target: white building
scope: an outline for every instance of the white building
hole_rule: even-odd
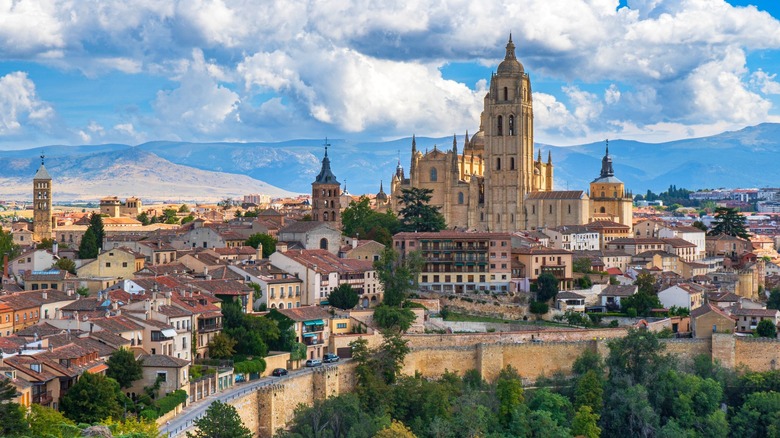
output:
[[[696,254],[694,260],[700,260],[704,258],[706,253],[706,233],[699,228],[686,226],[679,226],[675,227],[663,227],[659,229],[658,237],[663,238],[680,238],[697,246],[695,250]]]
[[[550,237],[550,243],[553,248],[571,251],[600,250],[600,239],[599,233],[588,229],[584,226],[574,225],[572,226],[562,226],[540,230],[545,234]]]

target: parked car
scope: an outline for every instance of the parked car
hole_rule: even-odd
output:
[[[328,353],[324,355],[324,360],[323,358],[324,363],[329,363],[338,362],[341,358],[337,355],[332,353]]]
[[[275,376],[284,376],[288,374],[288,370],[283,368],[276,368],[272,371],[272,375]]]
[[[308,367],[315,367],[320,366],[322,365],[322,361],[318,359],[310,359],[306,361],[305,366]]]

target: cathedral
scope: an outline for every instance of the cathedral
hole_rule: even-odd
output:
[[[480,120],[480,129],[473,136],[465,135],[461,154],[455,136],[450,150],[442,150],[435,146],[432,150],[423,152],[417,149],[416,140],[412,138],[410,167],[407,175],[399,162],[392,178],[390,195],[386,195],[381,188],[377,198],[379,208],[387,206],[397,213],[401,208],[398,199],[403,189],[413,187],[433,190],[430,205],[439,207],[449,228],[502,232],[566,225],[579,225],[595,220],[612,220],[632,227],[631,199],[625,192],[622,182],[615,178],[608,150],[603,160],[601,176],[591,183],[591,198],[584,190],[553,191],[554,169],[551,153],[544,162],[540,150],[534,159],[533,108],[530,77],[516,57],[514,44],[510,35],[504,58],[491,78]]]

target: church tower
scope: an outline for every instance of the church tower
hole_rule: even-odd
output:
[[[44,155],[41,155],[41,164],[33,179],[33,241],[40,242],[44,239],[52,239],[52,179],[44,165]]]
[[[527,194],[532,191],[546,191],[547,185],[536,187],[541,178],[535,178],[535,173],[540,171],[534,163],[533,110],[530,79],[523,66],[517,59],[515,53],[515,46],[510,35],[506,48],[505,57],[491,78],[489,91],[484,100],[484,110],[481,117],[481,124],[484,130],[485,156],[484,164],[485,168],[484,213],[481,228],[491,231],[512,231],[524,228],[524,201]]]
[[[600,176],[590,183],[590,221],[601,220],[609,220],[633,227],[633,200],[631,194],[625,192],[624,182],[615,177],[613,166],[612,158],[609,154],[609,146],[607,141],[601,169]]]
[[[341,219],[340,215],[341,207],[341,193],[340,184],[331,170],[330,163],[327,150],[329,145],[326,139],[325,148],[325,153],[322,163],[321,170],[312,184],[312,220],[322,222],[330,222],[339,229],[341,225]]]

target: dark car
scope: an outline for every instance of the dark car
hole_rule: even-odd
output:
[[[284,376],[288,374],[288,370],[283,368],[277,368],[272,371],[272,375],[275,376]]]
[[[320,366],[322,365],[322,361],[318,359],[310,359],[306,361],[305,366],[308,367],[315,367]]]
[[[328,353],[324,355],[323,360],[325,363],[330,363],[337,362],[341,359],[338,355],[330,353]]]

